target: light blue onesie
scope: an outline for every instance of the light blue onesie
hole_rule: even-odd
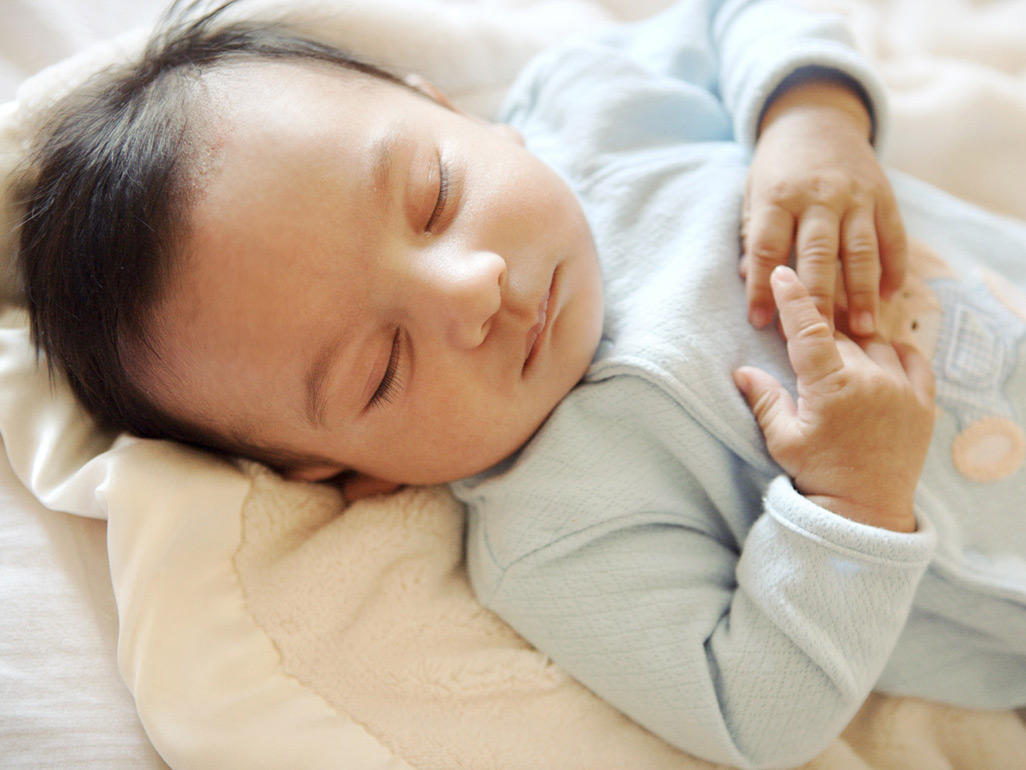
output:
[[[741,766],[788,766],[810,759],[838,735],[873,688],[979,707],[1026,705],[1026,477],[1024,468],[1026,224],[993,216],[902,175],[891,175],[910,236],[925,242],[942,261],[916,256],[902,323],[930,351],[938,380],[938,414],[934,440],[917,494],[919,532],[904,535],[851,522],[803,499],[767,454],[759,429],[732,381],[731,371],[742,363],[760,366],[794,389],[782,340],[775,330],[756,331],[747,324],[744,288],[737,272],[742,191],[759,114],[772,90],[785,76],[807,64],[837,69],[862,83],[880,133],[887,125],[880,84],[850,47],[839,23],[771,2],[686,2],[653,19],[543,54],[526,69],[511,93],[504,118],[524,132],[529,148],[560,172],[579,196],[592,225],[603,269],[606,298],[605,331],[591,368],[524,449],[497,467],[453,487],[469,510],[467,545],[471,578],[481,600],[593,691],[669,742],[704,758]]]

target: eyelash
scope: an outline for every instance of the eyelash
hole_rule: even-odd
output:
[[[439,154],[438,158],[439,178],[439,187],[438,196],[433,210],[425,227],[426,232],[432,232],[433,228],[444,211],[449,197],[449,175],[444,163]]]
[[[386,370],[378,387],[368,403],[369,408],[385,403],[390,403],[400,391],[401,381],[399,377],[399,361],[402,350],[401,337],[401,330],[397,328],[393,340],[389,359]]]
[[[399,377],[399,363],[402,351],[401,330],[397,329],[394,335],[389,359],[386,370],[378,387],[368,403],[368,408],[391,402],[399,392],[401,385],[401,381]],[[426,231],[430,232],[445,209],[449,194],[449,174],[439,154],[438,158],[439,178],[439,190],[434,208],[425,227]]]

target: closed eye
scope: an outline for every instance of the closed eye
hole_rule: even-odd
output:
[[[402,340],[401,329],[397,328],[394,335],[388,363],[382,379],[367,405],[367,409],[393,401],[401,389],[402,382],[399,376],[399,367],[402,350]]]
[[[438,192],[434,208],[425,227],[426,232],[432,232],[442,214],[444,213],[449,195],[449,174],[439,152],[437,160],[439,175],[439,181]]]

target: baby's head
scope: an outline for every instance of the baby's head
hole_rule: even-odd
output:
[[[218,10],[196,23],[173,25],[150,46],[141,64],[83,90],[62,108],[37,156],[38,179],[29,194],[20,252],[35,341],[89,409],[102,420],[140,435],[175,439],[261,460],[296,477],[317,480],[349,471],[394,483],[437,483],[467,476],[498,462],[521,447],[582,375],[593,355],[601,327],[601,287],[591,235],[576,198],[556,174],[524,149],[513,131],[460,114],[426,82],[401,80],[278,27],[220,23]]]

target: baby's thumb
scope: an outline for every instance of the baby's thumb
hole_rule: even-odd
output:
[[[769,444],[774,437],[781,437],[797,411],[790,395],[774,377],[759,369],[752,367],[742,367],[734,371],[733,376],[736,385],[746,400]]]

